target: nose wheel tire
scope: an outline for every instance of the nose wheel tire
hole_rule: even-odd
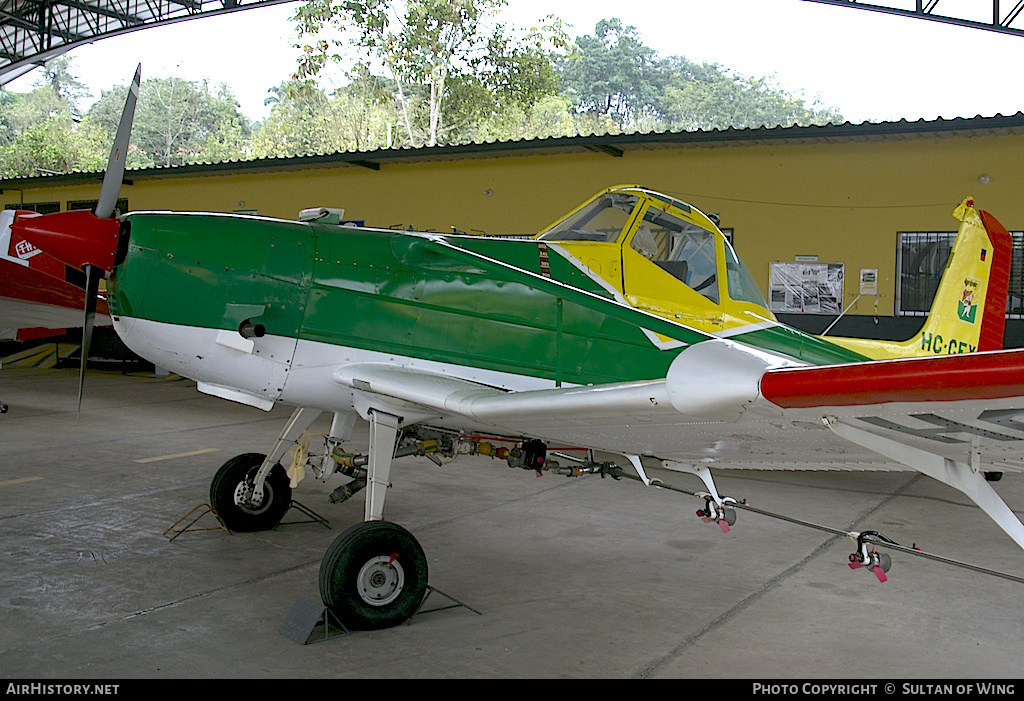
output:
[[[279,522],[291,505],[291,490],[290,481],[283,467],[279,464],[274,466],[264,482],[263,495],[259,503],[253,503],[250,498],[254,478],[265,458],[264,454],[248,453],[232,458],[223,464],[212,480],[210,491],[210,505],[227,528],[235,532],[253,532],[273,529]]]
[[[409,532],[396,524],[383,521],[373,521],[357,524],[338,537],[327,550],[321,564],[319,580],[321,594],[324,604],[347,630],[371,630],[391,627],[401,624],[415,614],[423,600],[427,585],[427,561],[421,546]]]

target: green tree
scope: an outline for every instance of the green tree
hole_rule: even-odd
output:
[[[545,95],[557,93],[557,76],[550,57],[562,41],[555,22],[522,37],[502,24],[494,24],[497,12],[507,0],[408,0],[403,3],[375,0],[352,1],[308,0],[296,11],[297,32],[307,41],[296,76],[300,80],[315,78],[329,62],[344,62],[346,48],[354,50],[364,64],[380,66],[393,86],[405,143],[415,146],[461,141],[460,133],[474,122],[513,105],[528,107]]]
[[[270,90],[274,97],[270,115],[255,129],[251,145],[252,155],[257,158],[270,157],[279,158],[333,152],[339,150],[340,143],[336,136],[328,96],[321,90],[306,84],[284,84]]]
[[[80,101],[91,96],[87,86],[78,79],[74,72],[74,59],[65,54],[46,62],[43,66],[43,73],[36,86],[50,86],[58,97],[67,104],[72,113],[76,117],[82,117],[79,105]]]
[[[48,84],[43,84],[27,93],[6,93],[5,99],[0,102],[3,108],[2,124],[6,142],[12,141],[32,127],[55,117],[73,119],[70,107]]]
[[[842,121],[842,115],[835,109],[816,104],[807,105],[801,96],[791,94],[774,85],[770,79],[749,77],[730,72],[716,64],[698,64],[678,55],[662,61],[666,84],[658,103],[658,111],[667,127],[682,130],[765,127],[822,124]]]
[[[27,93],[0,92],[0,171],[5,177],[20,176],[33,176],[48,173],[60,173],[103,168],[107,149],[103,144],[103,135],[86,124],[78,123],[71,103],[58,92],[61,84],[42,79],[33,90]]]
[[[96,129],[77,128],[71,120],[65,117],[58,116],[37,123],[29,127],[12,142],[0,147],[0,173],[2,177],[33,176],[44,174],[102,170],[106,166],[105,135]]]
[[[208,81],[189,81],[174,77],[144,80],[141,87],[133,128],[132,142],[138,150],[135,163],[128,162],[133,168],[148,161],[155,165],[169,166],[187,163],[244,158],[248,152],[244,145],[251,133],[251,125],[239,110],[239,106],[229,88],[222,84],[212,89]],[[127,91],[127,85],[122,85],[102,91],[100,99],[90,108],[85,120],[104,130],[112,141],[122,112]]]
[[[598,21],[594,34],[577,37],[575,50],[562,61],[563,90],[574,103],[578,133],[615,133],[620,130],[647,131],[662,129],[684,130],[820,124],[843,120],[839,111],[816,103],[808,105],[801,96],[784,91],[768,78],[747,77],[730,71],[716,64],[697,63],[679,55],[663,58],[643,43],[635,28],[623,25],[619,19]]]
[[[652,111],[660,92],[662,75],[655,50],[643,44],[635,27],[623,25],[619,18],[598,21],[594,34],[577,37],[576,48],[563,62],[561,77],[563,88],[574,101],[578,111],[608,115],[619,127],[632,124],[642,116]]]

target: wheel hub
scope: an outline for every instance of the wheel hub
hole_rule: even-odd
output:
[[[401,593],[405,579],[404,571],[396,556],[378,556],[365,563],[360,570],[356,579],[357,590],[360,597],[364,602],[372,606],[384,606],[394,601]]]
[[[248,480],[244,480],[236,486],[234,493],[234,503],[244,512],[251,515],[256,515],[261,514],[269,508],[273,501],[273,491],[269,483],[265,483],[263,497],[262,501],[258,504],[253,502],[253,483]]]

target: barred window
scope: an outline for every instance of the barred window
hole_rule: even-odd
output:
[[[1007,310],[1007,318],[1018,319],[1024,318],[1024,231],[1011,232],[1013,241]]]
[[[60,202],[46,202],[44,203],[14,203],[5,205],[5,209],[23,210],[36,212],[42,214],[48,214],[60,211]]]
[[[94,210],[99,200],[81,200],[79,201],[67,201],[67,211],[82,210]],[[128,211],[128,202],[127,198],[118,198],[116,205],[116,209],[123,213]]]
[[[898,280],[895,303],[897,316],[927,316],[948,260],[949,254],[956,237],[956,232],[898,232],[897,265]],[[1024,232],[1011,232],[1013,242],[1007,311],[1007,318],[1024,318]]]

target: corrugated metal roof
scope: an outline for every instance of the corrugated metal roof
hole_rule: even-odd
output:
[[[849,123],[809,126],[659,132],[543,138],[412,148],[384,149],[315,154],[283,158],[270,158],[129,170],[125,177],[130,180],[267,172],[316,168],[352,166],[378,170],[389,164],[540,155],[555,155],[592,151],[618,158],[637,150],[723,147],[789,143],[839,143],[861,141],[902,141],[910,139],[1024,135],[1024,111],[1008,116],[962,118],[853,124]],[[101,171],[0,179],[0,188],[59,186],[75,182],[101,179]]]

